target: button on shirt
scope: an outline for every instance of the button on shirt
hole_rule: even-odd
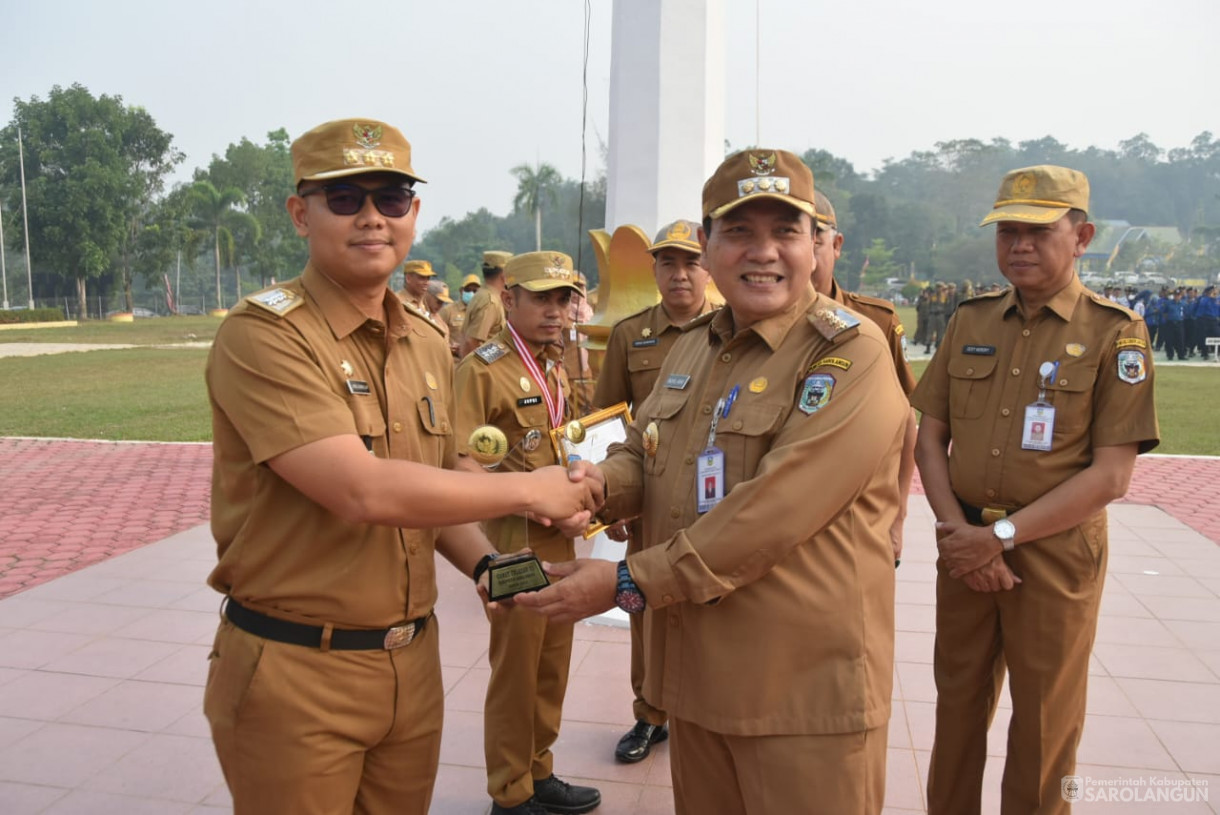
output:
[[[953,444],[949,450],[950,483],[958,499],[975,506],[1023,507],[1092,464],[1094,447],[1139,443],[1140,453],[1155,448],[1159,438],[1154,402],[1152,357],[1145,323],[1130,311],[1088,290],[1076,278],[1035,315],[1025,315],[1014,289],[964,302],[948,325],[943,343],[918,384],[910,402],[923,413],[949,424]],[[1055,409],[1051,451],[1025,450],[1021,445],[1026,406],[1038,400],[1039,369],[1044,361],[1060,363],[1046,390],[1046,399]],[[1120,371],[1122,362],[1142,364],[1143,379],[1133,368]]]
[[[434,530],[347,523],[303,495],[265,465],[268,460],[313,441],[341,435],[361,435],[377,457],[409,460],[440,467],[453,465],[455,452],[448,408],[452,397],[452,359],[445,341],[430,322],[407,311],[392,292],[385,293],[386,324],[366,317],[335,284],[309,265],[301,277],[279,287],[304,298],[302,305],[280,316],[247,301],[236,307],[219,327],[208,361],[206,376],[214,417],[214,461],[211,523],[220,559],[208,583],[249,607],[280,618],[315,625],[329,623],[342,628],[381,628],[426,615],[435,603]]]
[[[892,682],[894,570],[888,531],[898,509],[897,470],[908,407],[879,329],[866,319],[828,339],[817,329],[817,315],[840,306],[809,288],[792,307],[735,334],[729,308],[694,322],[669,351],[653,393],[640,405],[626,444],[612,447],[605,469],[610,517],[627,517],[643,512],[645,549],[627,557],[631,573],[645,595],[646,699],[676,717],[721,733],[751,735],[854,732],[883,725],[888,720]],[[725,457],[725,499],[705,515],[696,512],[697,459],[706,445],[715,403],[741,386],[727,418],[720,419],[715,443]],[[642,430],[655,422],[659,443],[653,456],[643,450]],[[818,399],[805,383],[812,374],[822,386],[834,382],[828,399]]]

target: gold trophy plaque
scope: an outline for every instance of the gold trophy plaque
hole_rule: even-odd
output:
[[[489,600],[494,602],[508,598],[520,593],[536,591],[549,586],[549,581],[537,557],[529,552],[515,555],[502,556],[492,561],[487,567]]]

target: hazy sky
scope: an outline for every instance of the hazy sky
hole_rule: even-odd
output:
[[[139,0],[61,0],[46,3],[0,0],[0,122],[12,118],[11,98],[44,97],[51,86],[80,82],[96,94],[116,94],[147,109],[187,155],[180,179],[243,136],[259,141],[272,129],[284,126],[293,137],[323,120],[355,116],[383,119],[401,128],[413,143],[415,169],[431,182],[424,190],[421,228],[484,206],[501,215],[509,210],[516,185],[509,168],[543,159],[573,178],[580,174],[583,3],[578,0],[411,0],[358,4],[304,0],[214,0],[192,3]],[[1184,146],[1201,130],[1220,131],[1220,3],[1215,0],[1036,0],[999,4],[968,0],[818,2],[807,0],[728,0],[726,138],[737,147],[755,142],[756,62],[759,72],[762,144],[798,150],[817,146],[847,158],[862,172],[948,139],[1005,137],[1014,141],[1051,135],[1072,146],[1116,147],[1119,141],[1144,131],[1162,148]],[[588,119],[589,176],[600,169],[599,139],[607,135],[611,0],[592,0]],[[755,9],[759,14],[762,57],[756,60]]]

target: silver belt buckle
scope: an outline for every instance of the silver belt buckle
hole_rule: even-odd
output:
[[[410,623],[393,627],[387,630],[383,642],[383,648],[386,650],[392,650],[409,644],[414,638],[416,631],[416,623]]]

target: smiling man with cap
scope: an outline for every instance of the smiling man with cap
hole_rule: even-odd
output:
[[[435,325],[397,300],[387,281],[411,248],[419,208],[410,145],[397,128],[367,119],[326,122],[299,137],[291,146],[297,192],[287,200],[288,215],[310,249],[302,276],[245,298],[219,326],[205,372],[213,419],[212,529],[219,557],[208,583],[227,598],[211,654],[203,705],[236,815],[426,815],[438,764],[444,692],[433,609],[436,601],[435,552],[472,577],[480,560],[494,551],[475,521],[525,511],[563,519],[593,503],[586,486],[573,482],[561,467],[500,476],[453,472],[457,452],[449,413],[453,398],[451,353]]]
[[[908,408],[879,328],[813,289],[815,216],[813,175],[798,157],[784,150],[752,149],[727,158],[703,186],[702,258],[727,305],[690,323],[665,358],[652,393],[638,406],[627,440],[599,464],[577,462],[577,475],[606,485],[605,519],[642,517],[644,545],[618,564],[586,559],[547,567],[566,578],[517,602],[559,621],[587,616],[614,606],[644,616],[645,700],[670,714],[670,754],[676,812],[682,815],[766,813],[879,813],[882,805],[893,667],[894,566],[889,531],[898,510],[898,464]]]
[[[478,473],[481,469],[465,442],[476,427],[492,424],[504,432],[510,451],[496,473],[526,472],[557,463],[549,432],[573,418],[570,386],[562,362],[564,318],[572,298],[581,292],[570,258],[559,252],[534,252],[513,257],[505,264],[503,300],[507,316],[506,327],[459,363],[455,376],[458,395],[455,418],[460,466]],[[552,747],[558,737],[571,657],[573,623],[551,621],[517,608],[491,620],[489,659],[491,669],[484,711],[486,768],[493,815],[535,815],[545,810],[563,813],[585,813],[601,803],[597,789],[569,785],[554,777]],[[543,526],[519,515],[510,515],[484,523],[488,538],[502,554],[528,547],[542,559],[567,562],[575,557],[574,536],[582,527]]]
[[[399,299],[430,317],[432,313],[427,301],[427,293],[429,282],[436,277],[436,273],[433,269],[430,262],[426,260],[410,260],[403,264],[404,282],[404,287],[399,293]]]
[[[1082,286],[1074,267],[1095,233],[1088,220],[1089,184],[1082,172],[1043,164],[1005,174],[993,208],[981,225],[995,224],[996,259],[1011,288],[963,301],[945,329],[945,337],[910,399],[922,415],[916,451],[922,482],[937,519],[937,619],[933,669],[937,687],[936,727],[928,781],[928,810],[935,815],[968,815],[980,812],[988,732],[1007,670],[1012,704],[1000,804],[1003,813],[1069,813],[1063,779],[1074,774],[1076,751],[1083,731],[1089,663],[1107,565],[1107,504],[1125,494],[1137,455],[1158,444],[1151,354],[1143,318]]]

